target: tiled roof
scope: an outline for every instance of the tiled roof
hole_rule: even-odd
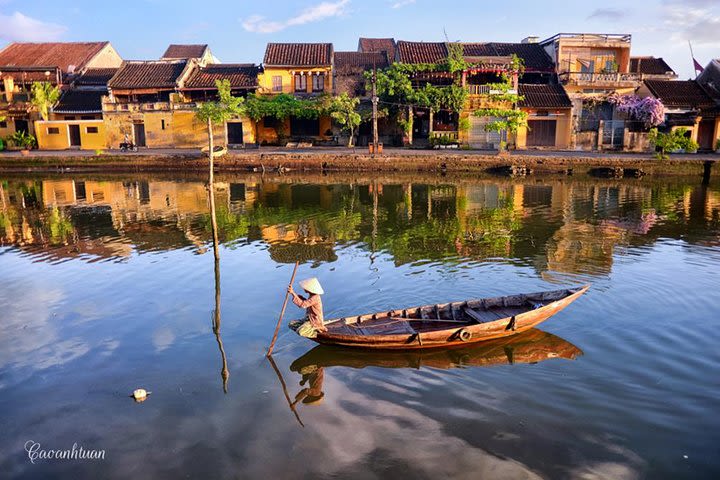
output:
[[[519,84],[518,89],[518,93],[525,98],[519,104],[520,107],[531,108],[571,108],[572,104],[562,85],[552,84]]]
[[[264,64],[270,66],[319,66],[332,65],[333,47],[331,43],[268,43],[265,54],[264,60]]]
[[[162,56],[161,59],[180,59],[201,58],[209,46],[206,44],[171,44]]]
[[[64,72],[68,72],[71,65],[75,67],[75,70],[79,70],[105,47],[110,42],[56,42],[52,43],[11,43],[0,51],[0,67],[5,66],[57,66]]]
[[[398,41],[397,46],[398,58],[401,63],[413,64],[424,63],[435,63],[447,58],[448,53],[446,44],[442,42],[420,42]]]
[[[105,86],[118,70],[118,68],[92,68],[87,70],[75,80],[75,85],[88,86]]]
[[[115,89],[167,88],[174,88],[178,79],[186,66],[187,61],[183,60],[177,60],[173,61],[125,61],[118,71],[108,83],[109,87]]]
[[[351,51],[347,52],[334,52],[334,65],[336,70],[341,73],[346,72],[355,72],[373,68],[373,66],[380,68],[384,68],[388,66],[388,60],[385,53],[375,52],[358,52]]]
[[[553,61],[540,44],[506,43],[462,43],[464,55],[468,57],[508,57],[514,54],[523,59],[526,71],[531,72],[552,72],[554,68]],[[448,52],[446,44],[442,42],[417,42],[397,41],[400,63],[435,63],[447,58]]]
[[[258,67],[252,64],[213,64],[203,67],[195,67],[189,75],[187,79],[184,83],[184,88],[202,88],[215,89],[216,85],[215,80],[229,80],[232,88],[252,88],[257,87],[258,83],[257,77],[259,71]]]
[[[662,58],[650,57],[631,57],[630,62],[630,72],[633,73],[655,75],[676,74],[673,70]]]
[[[646,80],[644,83],[655,97],[661,100],[666,107],[687,108],[706,108],[714,106],[714,102],[696,81],[692,80],[683,81],[663,80]]]
[[[514,54],[523,59],[526,71],[544,72],[545,71],[550,72],[554,70],[554,65],[552,60],[541,45],[530,43],[464,43],[464,56],[469,57],[502,56],[507,57]]]
[[[73,89],[65,92],[61,97],[58,103],[53,110],[55,113],[98,113],[102,111],[102,96],[107,95],[107,91],[101,90],[79,90]]]
[[[396,48],[395,41],[393,38],[359,38],[358,49],[360,52],[371,53],[380,53],[385,52],[390,61],[394,61]]]

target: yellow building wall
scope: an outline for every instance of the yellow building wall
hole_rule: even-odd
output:
[[[70,148],[69,125],[79,125],[80,129],[80,149],[89,150],[103,149],[107,148],[105,126],[104,122],[100,120],[73,121],[71,120],[60,120],[56,121],[35,121],[35,133],[39,150],[62,150]],[[97,127],[98,133],[88,133],[88,127]],[[60,132],[56,134],[48,133],[50,128],[57,128]]]
[[[207,144],[207,127],[205,123],[198,120],[194,110],[176,110],[174,111],[144,112],[138,113],[112,113],[106,112],[104,121],[106,128],[106,141],[113,148],[117,148],[124,138],[125,132],[132,137],[133,133],[133,123],[143,123],[145,127],[146,144],[147,148],[201,148]],[[247,118],[239,119],[243,124],[243,138],[245,143],[255,143],[254,123]],[[214,140],[219,144],[225,144],[227,140],[227,132],[224,124],[213,124]]]
[[[94,57],[86,65],[87,68],[111,68],[120,67],[122,60],[120,56],[110,44],[108,44]]]
[[[291,72],[295,71],[307,73],[320,72],[325,74],[324,83],[325,93],[332,93],[332,72],[330,67],[305,68],[301,67],[284,69],[266,68],[264,72],[258,75],[258,84],[259,86],[258,93],[268,94],[277,93],[272,90],[273,85],[272,78],[279,75],[282,79],[282,93],[286,93],[291,94],[295,93],[294,76]],[[306,93],[313,93],[312,88],[312,81],[308,78]]]

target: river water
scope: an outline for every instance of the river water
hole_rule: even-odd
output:
[[[220,175],[215,187],[220,240],[218,277],[215,273],[207,192],[201,176],[67,174],[5,178],[0,181],[0,466],[1,478],[408,478],[689,479],[720,478],[720,186],[682,178],[617,180],[565,177],[530,178],[342,175]],[[466,349],[406,354],[367,354],[320,347],[282,327],[272,364],[265,357],[295,260],[301,261],[298,278],[317,276],[323,285],[326,318],[439,302],[591,284],[589,292],[564,311],[527,334]],[[80,447],[104,452],[102,459],[33,459],[25,449],[31,440],[43,451]],[[139,386],[152,392],[146,401],[137,404],[129,395]],[[290,304],[287,320],[303,313]]]

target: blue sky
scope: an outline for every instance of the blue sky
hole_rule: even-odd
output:
[[[565,1],[516,0],[511,2],[476,0],[274,0],[270,1],[214,0],[210,2],[175,0],[128,0],[121,2],[78,0],[67,2],[40,0],[0,0],[0,46],[12,41],[83,41],[110,40],[124,59],[157,59],[169,43],[208,43],[216,56],[225,62],[261,62],[266,42],[322,41],[334,43],[336,50],[355,50],[358,36],[391,37],[408,40],[443,41],[445,29],[450,41],[519,41],[530,34],[545,38],[559,32],[629,33],[633,35],[633,55],[661,55],[684,79],[693,75],[687,40],[692,41],[696,57],[703,66],[712,58],[720,58],[720,0],[637,0],[633,2],[611,0]]]

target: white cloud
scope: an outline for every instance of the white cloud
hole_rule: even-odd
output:
[[[392,2],[391,8],[396,9],[413,4],[417,1],[415,0],[396,0]]]
[[[280,31],[292,26],[302,25],[319,21],[328,18],[341,16],[346,12],[346,8],[351,0],[341,0],[334,2],[324,2],[306,9],[298,15],[294,17],[283,21],[269,20],[265,17],[260,15],[253,15],[241,21],[242,27],[248,31],[258,33],[272,33]]]
[[[0,12],[0,24],[2,27],[0,30],[0,40],[13,41],[51,41],[59,39],[68,29],[64,26],[35,19],[16,11],[10,15],[6,15]]]

